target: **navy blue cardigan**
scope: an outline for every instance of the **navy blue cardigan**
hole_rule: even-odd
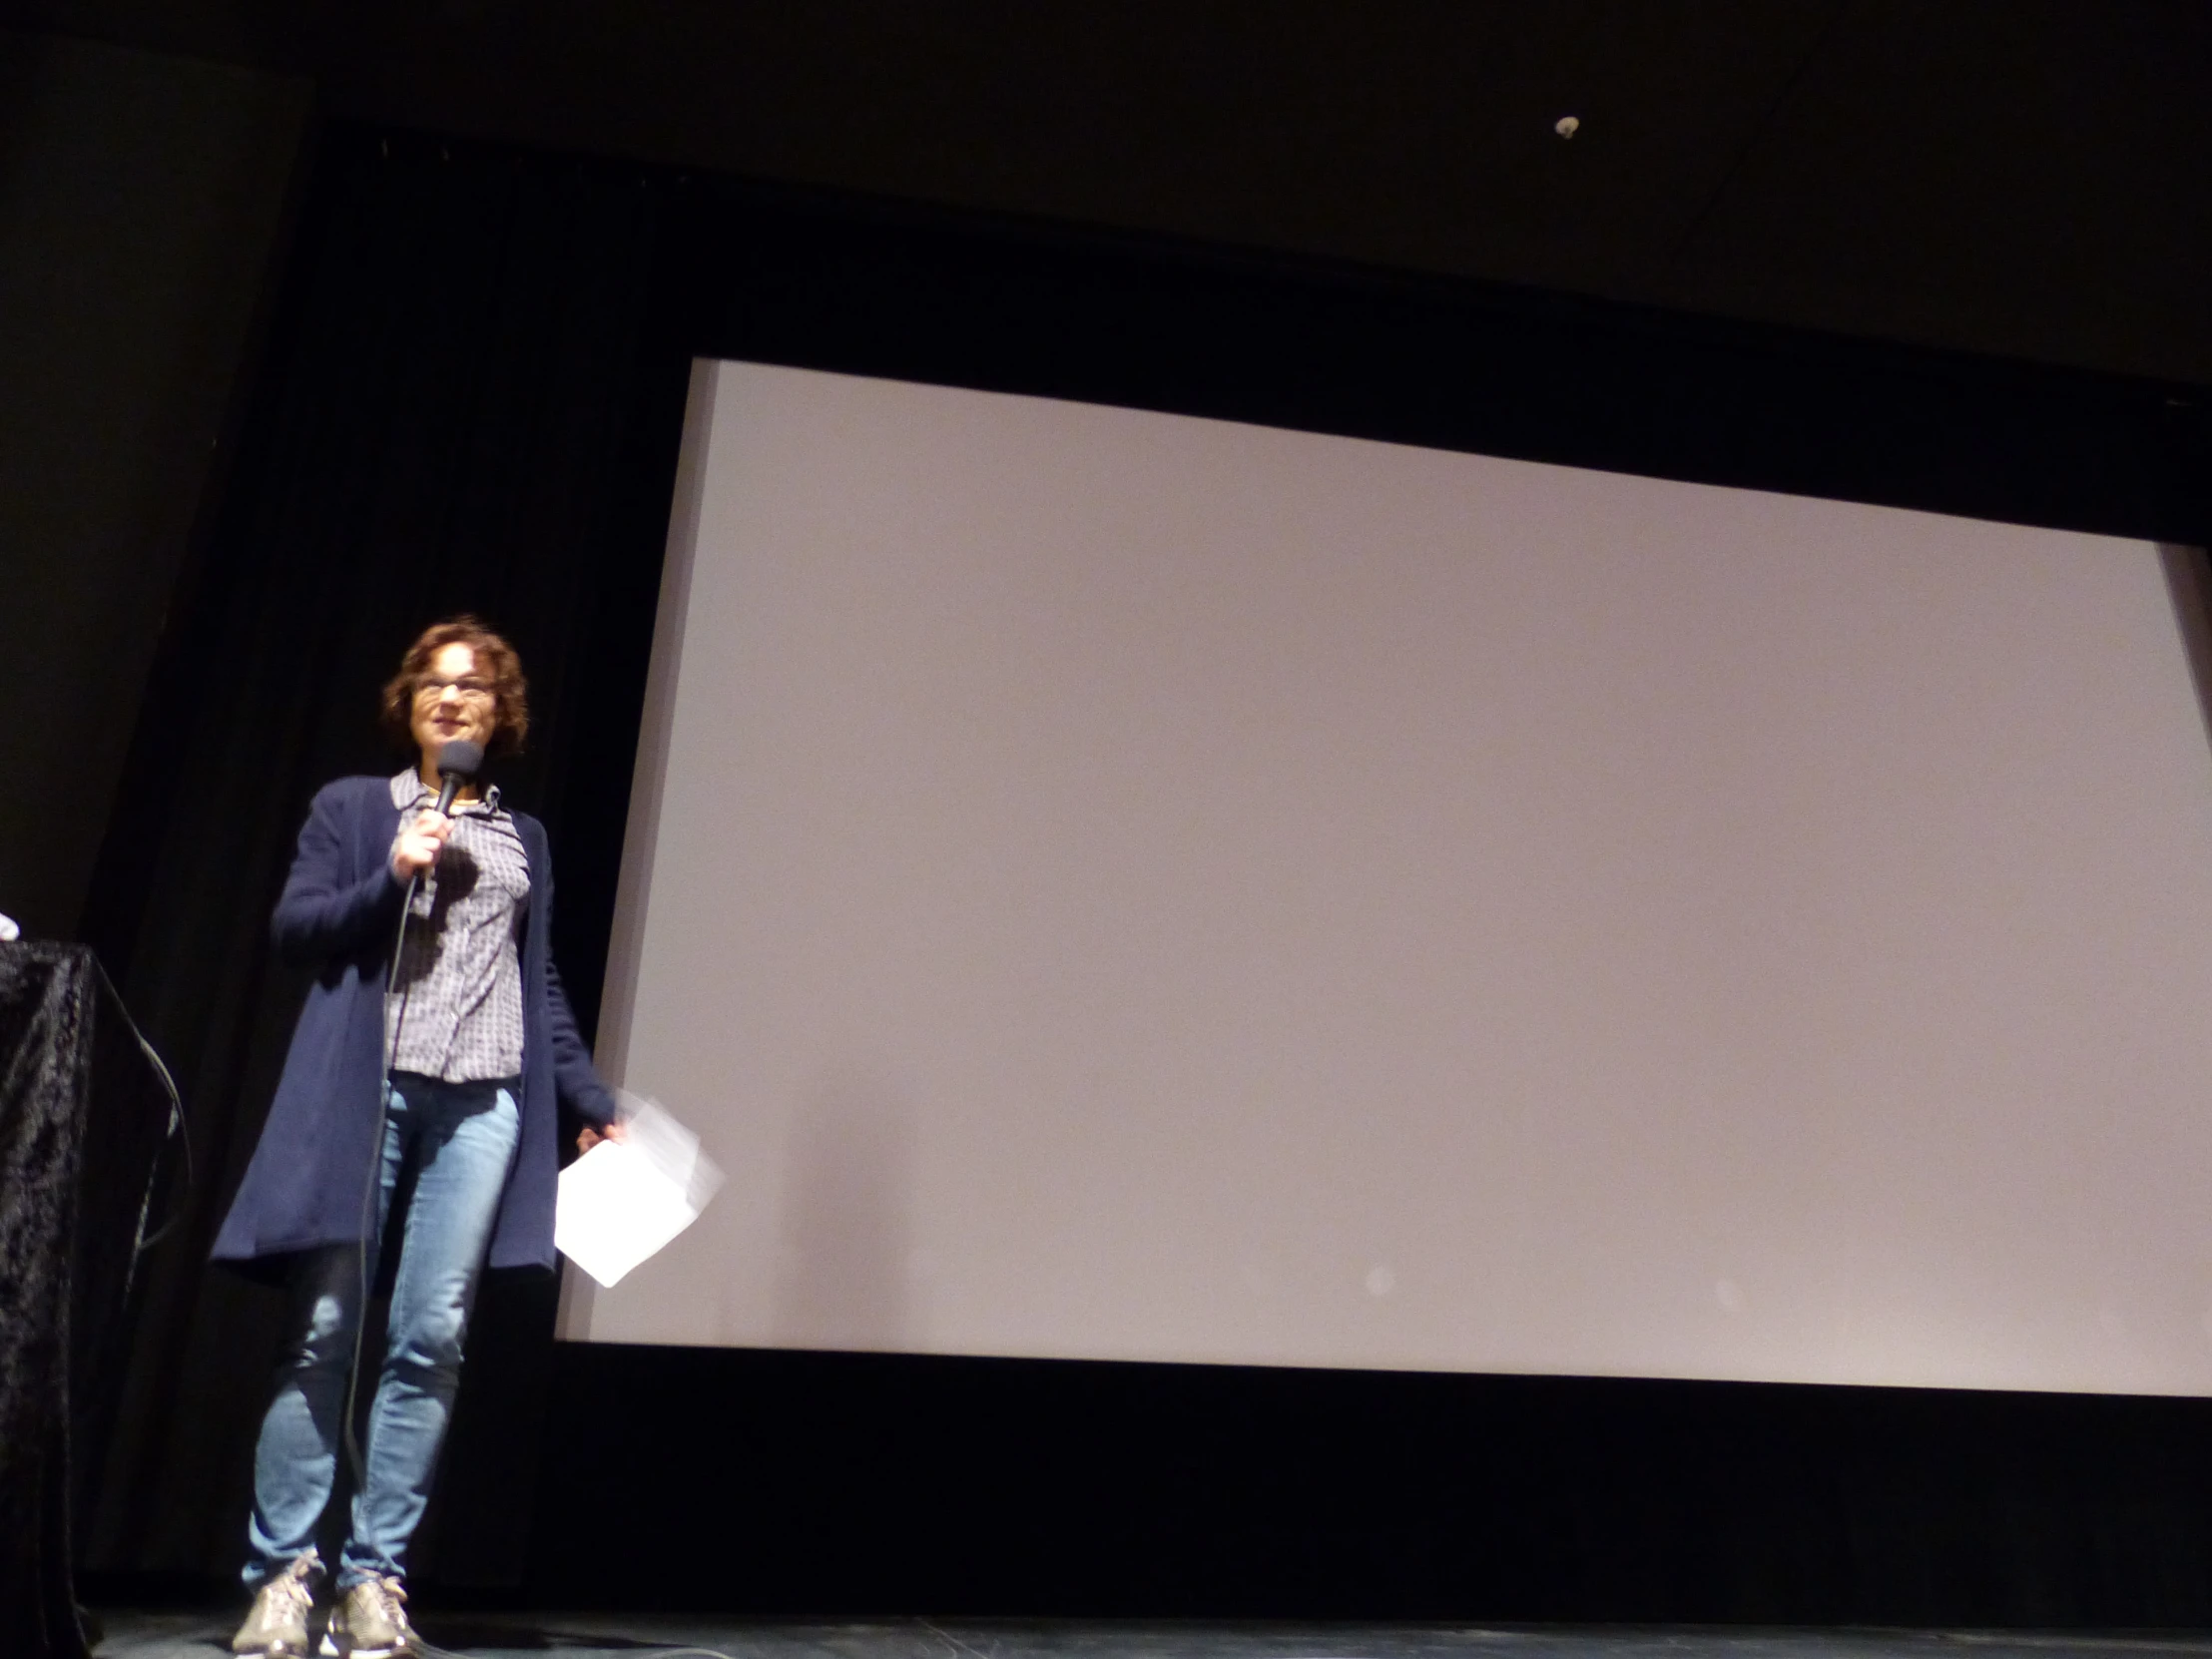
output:
[[[384,1055],[383,993],[403,892],[387,861],[400,819],[385,778],[353,777],[331,783],[316,794],[271,927],[276,946],[285,958],[315,970],[261,1139],[214,1247],[213,1258],[245,1265],[360,1238],[360,1206],[379,1121]],[[489,1252],[489,1267],[552,1266],[554,1204],[558,1157],[558,1095],[596,1126],[615,1117],[614,1100],[595,1074],[548,949],[553,882],[547,837],[536,820],[515,812],[514,822],[529,860],[530,892],[522,942],[524,1041],[519,1145],[500,1204]]]

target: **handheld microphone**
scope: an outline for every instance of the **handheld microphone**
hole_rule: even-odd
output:
[[[484,754],[482,745],[466,740],[455,740],[442,745],[438,757],[440,788],[435,810],[441,816],[447,816],[461,788],[476,778],[483,764]]]

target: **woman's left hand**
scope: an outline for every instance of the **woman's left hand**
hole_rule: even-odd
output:
[[[614,1121],[600,1129],[587,1124],[580,1131],[577,1142],[580,1152],[588,1152],[603,1140],[619,1142],[627,1139],[627,1127],[619,1121]]]

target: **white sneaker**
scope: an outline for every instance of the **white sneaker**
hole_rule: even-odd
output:
[[[311,1549],[291,1561],[281,1573],[264,1582],[246,1620],[231,1642],[234,1653],[264,1655],[272,1659],[303,1659],[308,1651],[308,1620],[321,1567],[316,1553]]]
[[[343,1592],[332,1612],[319,1652],[330,1659],[413,1659],[421,1653],[416,1636],[406,1616],[404,1583],[395,1576],[363,1580]]]

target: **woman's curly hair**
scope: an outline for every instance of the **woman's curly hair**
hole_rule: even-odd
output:
[[[403,748],[413,744],[411,717],[416,692],[440,649],[453,644],[467,645],[474,654],[477,674],[488,682],[494,697],[494,731],[486,747],[489,755],[511,754],[521,749],[528,730],[527,686],[516,651],[505,640],[473,616],[464,614],[430,625],[408,648],[394,677],[382,689],[380,710],[381,726]]]

